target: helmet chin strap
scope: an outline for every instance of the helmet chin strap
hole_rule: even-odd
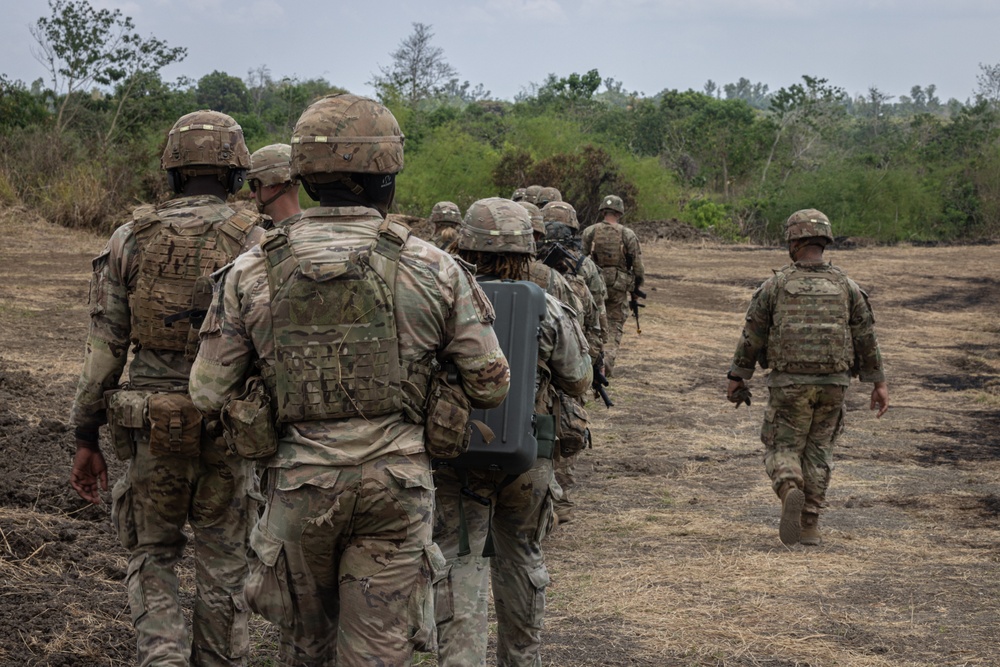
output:
[[[264,214],[264,209],[286,193],[293,186],[292,182],[286,182],[278,192],[273,196],[265,200],[258,200],[257,207],[259,212]]]

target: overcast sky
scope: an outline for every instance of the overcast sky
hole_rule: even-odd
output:
[[[604,0],[281,0],[90,0],[95,7],[117,8],[134,19],[138,32],[189,49],[186,60],[163,71],[167,81],[184,75],[196,79],[216,69],[245,78],[249,69],[266,64],[274,77],[322,78],[358,94],[372,94],[367,82],[417,22],[430,23],[447,60],[473,85],[481,83],[498,98],[508,99],[552,73],[562,76],[597,68],[602,77],[615,77],[628,89],[652,95],[666,88],[701,90],[709,78],[721,85],[743,77],[769,85],[771,91],[800,81],[802,74],[823,77],[855,96],[874,86],[893,96],[908,95],[912,85],[936,84],[942,103],[953,97],[965,102],[975,91],[979,65],[1000,63],[1000,3],[996,0]],[[46,0],[4,1],[4,19],[0,24],[0,72],[28,83],[46,74],[32,55],[29,25],[50,12]]]

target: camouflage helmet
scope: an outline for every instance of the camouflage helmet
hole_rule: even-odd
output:
[[[566,202],[558,201],[553,201],[542,207],[543,220],[547,223],[551,221],[559,222],[574,230],[579,230],[579,225],[576,212],[573,206]]]
[[[292,181],[290,173],[291,146],[287,144],[272,144],[256,150],[251,156],[252,165],[248,173],[247,177],[258,181],[264,186],[282,185]]]
[[[794,240],[803,238],[822,237],[833,243],[832,227],[826,215],[815,209],[805,209],[794,212],[787,220],[785,226],[785,239],[787,243]]]
[[[430,215],[429,222],[436,224],[445,224],[458,225],[462,224],[462,216],[459,207],[451,201],[442,201],[435,204]]]
[[[541,207],[544,207],[547,203],[554,202],[562,202],[562,197],[560,191],[554,187],[543,187],[539,192],[536,204]]]
[[[609,210],[617,212],[621,215],[625,215],[625,208],[622,199],[616,195],[607,195],[602,198],[599,208],[599,211]]]
[[[541,210],[534,204],[523,200],[516,202],[528,211],[532,226],[534,232],[545,235],[544,219]]]
[[[527,209],[522,206],[521,202],[495,197],[476,201],[469,208],[459,232],[457,248],[461,250],[496,253],[534,254],[535,250],[532,225]]]
[[[202,110],[187,114],[178,119],[169,132],[161,161],[161,169],[168,170],[196,166],[235,169],[249,169],[251,165],[250,154],[245,142],[241,126],[230,116],[220,112],[208,110]]]
[[[373,100],[350,94],[338,94],[324,97],[312,103],[300,116],[293,131],[291,141],[291,178],[305,177],[315,174],[358,173],[365,174],[395,174],[402,170],[404,137],[394,116],[386,107]]]
[[[537,205],[539,195],[543,186],[537,185],[529,185],[525,190],[524,200]]]
[[[511,200],[517,202],[521,201],[525,198],[526,192],[526,188],[520,187],[516,188],[511,196]]]

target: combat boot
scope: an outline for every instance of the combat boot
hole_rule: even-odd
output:
[[[805,498],[804,493],[798,487],[794,481],[786,481],[779,490],[779,496],[782,501],[782,512],[779,527],[779,537],[782,543],[789,547],[800,541],[801,531],[800,517],[804,506]]]
[[[801,515],[801,530],[799,542],[804,545],[811,546],[817,546],[821,544],[821,539],[820,532],[818,528],[818,514],[804,511]]]

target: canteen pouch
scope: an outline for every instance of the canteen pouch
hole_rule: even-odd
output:
[[[452,459],[466,452],[469,447],[471,435],[470,421],[472,409],[471,402],[462,388],[454,370],[445,369],[437,372],[432,379],[426,404],[425,431],[426,450],[431,458]]]
[[[566,458],[573,456],[588,446],[590,438],[588,426],[589,416],[581,403],[564,392],[558,391],[559,417],[557,427],[557,438],[559,445],[559,453],[561,457]]]
[[[105,393],[106,412],[112,445],[117,458],[121,461],[128,461],[133,455],[133,443],[132,430],[144,429],[148,424],[147,407],[148,392],[121,390],[112,390]]]
[[[155,456],[171,456],[193,458],[199,456],[202,430],[202,415],[185,393],[154,393],[148,396],[147,406],[150,428],[149,446],[151,454]]]
[[[277,434],[271,409],[270,397],[262,378],[258,376],[251,376],[246,382],[243,392],[237,397],[228,399],[222,408],[220,417],[223,427],[223,434],[229,449],[244,458],[257,460],[269,458],[277,452]]]

